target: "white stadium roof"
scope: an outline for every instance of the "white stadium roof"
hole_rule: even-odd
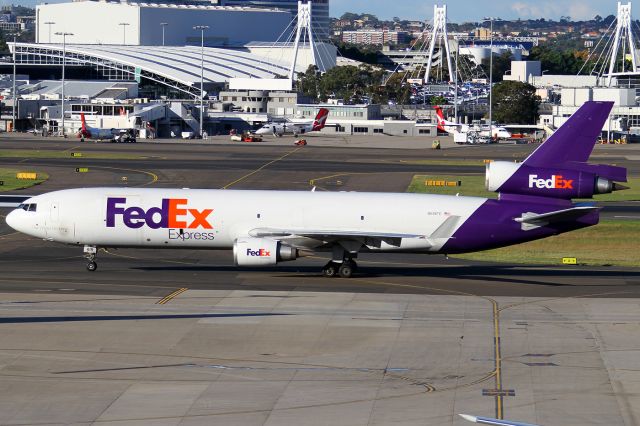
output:
[[[195,95],[199,93],[201,66],[201,47],[195,46],[75,45],[66,44],[66,64],[82,64],[111,69],[126,74],[145,77]],[[236,49],[204,47],[204,83],[227,83],[233,78],[273,79],[287,76],[291,65]],[[16,43],[18,64],[61,64],[63,47],[59,44]],[[306,71],[299,66],[296,71],[301,72]],[[13,48],[13,43],[8,44]]]

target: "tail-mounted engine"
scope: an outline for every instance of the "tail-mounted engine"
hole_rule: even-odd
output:
[[[601,165],[592,165],[585,163],[568,163],[560,168],[551,167],[547,168],[533,167],[523,163],[501,162],[491,162],[486,165],[486,186],[489,191],[502,193],[535,196],[564,199],[581,198],[591,198],[597,194],[605,194],[628,188],[615,182],[618,181],[626,182],[626,169],[620,167]]]
[[[271,266],[281,262],[296,260],[299,256],[297,249],[283,244],[278,241],[260,238],[244,238],[236,240],[233,247],[234,261],[236,266]]]

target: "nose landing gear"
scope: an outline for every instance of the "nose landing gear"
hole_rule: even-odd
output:
[[[97,268],[97,264],[95,261],[97,253],[97,248],[98,247],[94,246],[85,245],[84,248],[84,257],[89,261],[86,265],[86,269],[91,272],[95,271]]]

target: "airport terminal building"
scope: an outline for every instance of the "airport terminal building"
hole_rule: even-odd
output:
[[[79,124],[79,112],[85,112],[91,123],[133,123],[141,133],[148,127],[155,129],[158,136],[168,136],[186,131],[198,134],[201,129],[211,135],[225,133],[232,129],[252,130],[273,119],[309,119],[309,100],[299,98],[296,92],[280,88],[282,81],[290,81],[291,73],[305,72],[312,63],[325,70],[337,65],[337,48],[320,40],[314,44],[303,42],[298,46],[291,42],[282,42],[282,34],[292,30],[299,2],[221,1],[205,3],[194,0],[183,3],[85,0],[65,3],[38,5],[36,11],[36,43],[10,43],[20,73],[30,75],[25,84],[19,83],[17,129],[33,128],[59,132],[63,113],[66,133],[76,131]],[[433,135],[435,125],[419,127],[415,121],[393,122],[384,119],[372,106],[330,105],[330,118],[334,125],[326,128],[325,133],[368,135],[383,134],[406,135]],[[128,83],[139,85],[135,96],[120,96],[108,101],[96,94],[79,95],[70,90],[66,90],[64,112],[61,106],[62,91],[49,84],[35,90],[31,80],[54,80],[60,77],[64,61],[68,87],[83,87],[84,81],[98,81],[107,86],[120,87]],[[328,20],[328,0],[311,3],[313,18],[308,24],[316,36],[324,15]],[[0,127],[7,129],[13,118],[13,99],[8,99],[3,106]],[[204,33],[193,27],[198,25],[208,25]],[[93,104],[90,108],[81,107],[82,103]],[[200,96],[204,97],[201,115]],[[200,127],[199,119],[202,114],[204,121]]]
[[[87,45],[180,46],[201,44],[201,31],[193,30],[193,26],[202,25],[209,26],[204,35],[204,45],[220,47],[227,46],[238,47],[253,41],[275,41],[293,18],[289,11],[240,6],[212,6],[181,4],[131,2],[82,1],[64,3],[37,5],[36,10],[36,44],[63,43],[62,35],[55,35],[62,32],[73,33],[67,37],[67,43]]]

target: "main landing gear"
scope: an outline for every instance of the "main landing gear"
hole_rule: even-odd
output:
[[[322,271],[323,276],[329,278],[336,277],[338,276],[342,278],[351,278],[353,274],[357,269],[357,265],[355,261],[351,259],[349,259],[339,263],[332,261],[328,262],[324,267]]]
[[[348,252],[339,248],[338,249],[334,248],[333,259],[326,264],[322,270],[322,275],[325,277],[330,278],[338,276],[342,278],[351,278],[353,274],[357,269],[357,265],[354,259],[357,255],[357,252]]]
[[[91,272],[95,271],[97,268],[97,264],[95,261],[97,253],[97,248],[98,247],[94,246],[85,245],[84,248],[84,257],[89,261],[86,265],[86,269]]]

